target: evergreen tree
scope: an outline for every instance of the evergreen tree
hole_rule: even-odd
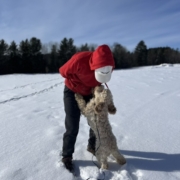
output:
[[[93,52],[94,50],[95,52],[95,48],[96,49],[98,45],[96,44],[89,44],[91,45],[87,45],[89,46],[89,50]]]
[[[121,45],[122,44],[116,43],[115,43],[113,47],[112,53],[113,53],[114,58],[115,62],[115,66],[117,69],[120,68],[126,68],[128,67],[128,63],[127,54],[128,54],[126,48]]]
[[[8,45],[3,39],[1,40],[0,41],[0,56],[3,56],[7,54],[8,46]]]
[[[142,66],[147,65],[147,48],[144,42],[145,41],[140,41],[136,47],[134,52],[135,60],[139,66]]]
[[[157,52],[157,48],[150,48],[149,50],[148,48],[147,59],[147,65],[153,65],[157,64],[158,60]]]
[[[19,47],[19,51],[22,56],[28,56],[26,57],[30,56],[31,52],[30,51],[30,46],[29,41],[27,38],[25,41],[21,41]]]
[[[38,39],[34,37],[32,37],[29,42],[30,50],[30,59],[32,66],[32,73],[41,73],[45,71],[45,62],[44,62],[42,54],[41,55],[42,44],[40,40],[41,39]]]
[[[8,49],[8,54],[10,59],[11,65],[11,69],[12,73],[17,73],[21,72],[20,61],[20,59],[18,47],[16,43],[14,42],[16,41],[12,41]]]
[[[21,41],[19,47],[19,51],[21,55],[21,64],[20,62],[22,69],[22,73],[32,73],[32,66],[31,59],[30,54],[31,56],[30,44],[28,39],[24,40],[26,41]]]
[[[59,68],[57,63],[58,59],[58,52],[57,47],[54,43],[54,45],[52,45],[50,57],[49,66],[50,72],[58,72],[58,68]]]
[[[80,46],[80,48],[78,48],[79,53],[80,52],[85,51],[90,51],[90,47],[89,49],[87,42],[86,44]]]
[[[8,45],[2,38],[0,41],[0,74],[5,74],[10,73],[10,64],[9,59],[7,55]]]
[[[65,38],[58,44],[52,44],[52,42],[43,46],[42,45],[40,39],[33,37],[29,40],[27,39],[20,42],[19,47],[13,40],[9,46],[2,38],[0,41],[0,74],[17,73],[31,73],[58,72],[59,67],[60,67],[65,63],[78,51],[94,51],[98,44],[92,44],[90,45],[86,43],[82,45],[77,49],[72,38]],[[147,49],[147,48],[143,40],[136,45],[134,52],[130,52],[124,47],[120,43],[115,43],[112,48],[112,52],[115,60],[115,68],[126,68],[138,66],[152,65],[156,65],[164,63],[169,63],[173,64],[176,63],[180,63],[180,53],[179,49],[173,49],[169,47],[160,47]]]
[[[13,56],[11,57],[18,55],[19,53],[18,47],[16,43],[14,42],[16,41],[12,41],[8,49],[8,55]]]
[[[172,54],[174,61],[174,63],[180,63],[180,53],[179,49],[177,49],[173,52],[173,56]]]
[[[70,39],[65,38],[61,41],[60,46],[58,53],[58,65],[59,67],[66,63],[72,56],[73,55],[76,53],[76,46],[73,45],[74,41],[71,37]]]
[[[32,54],[33,56],[39,54],[41,54],[41,50],[42,46],[40,39],[38,39],[34,37],[32,38],[31,38],[29,43],[30,49],[31,56]]]

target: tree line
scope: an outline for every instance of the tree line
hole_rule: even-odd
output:
[[[71,56],[78,52],[85,51],[92,51],[92,52],[96,49],[97,45],[93,44],[90,45],[86,43],[78,47],[74,45],[74,40],[71,38],[65,38],[59,43],[53,43],[49,46],[41,43],[41,40],[33,36],[30,40],[28,39],[21,41],[18,46],[15,41],[12,41],[9,46],[2,38],[0,41],[0,75],[4,74],[21,73],[57,73],[59,68],[71,58]],[[168,47],[164,47],[148,48],[142,39],[135,48],[133,52],[128,51],[126,48],[119,43],[115,43],[110,47],[114,57],[115,63],[115,68],[120,69],[152,65],[158,65],[164,63],[172,63],[170,64],[180,63],[180,50]]]

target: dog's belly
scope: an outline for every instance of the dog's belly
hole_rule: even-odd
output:
[[[97,145],[102,147],[103,148],[113,149],[117,147],[116,144],[116,140],[114,136],[110,137],[109,136],[107,137],[100,137],[100,139],[97,138]]]

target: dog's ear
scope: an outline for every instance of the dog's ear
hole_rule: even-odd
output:
[[[108,105],[108,112],[111,114],[115,114],[117,110],[115,106],[113,105]]]
[[[100,113],[105,105],[105,103],[103,102],[101,102],[96,105],[95,106],[95,111],[98,113]]]

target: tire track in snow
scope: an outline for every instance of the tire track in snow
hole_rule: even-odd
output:
[[[47,92],[56,87],[57,87],[63,83],[64,82],[60,82],[60,83],[55,84],[51,86],[50,87],[37,92],[36,92],[26,95],[18,97],[8,99],[8,100],[1,101],[0,104],[4,104],[12,101],[15,101],[26,98],[36,95],[41,94]]]

